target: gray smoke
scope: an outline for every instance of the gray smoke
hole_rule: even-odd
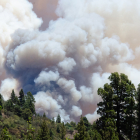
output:
[[[135,2],[131,0],[124,1],[118,0],[66,0],[59,0],[58,3],[55,20],[51,20],[48,25],[42,25],[42,21],[33,11],[33,5],[26,0],[0,0],[0,54],[1,84],[0,91],[6,100],[10,97],[11,89],[14,88],[17,92],[21,87],[26,92],[30,90],[34,95],[37,104],[35,105],[37,113],[43,114],[45,112],[48,117],[56,117],[59,113],[63,121],[78,120],[81,114],[86,115],[90,122],[92,122],[98,118],[97,111],[97,104],[101,99],[97,94],[97,89],[107,83],[109,83],[108,77],[112,71],[113,72],[126,73],[136,86],[139,82],[138,76],[140,73],[139,69],[140,43],[139,39],[140,21],[140,14],[139,10],[140,6],[140,2],[137,0]],[[34,5],[34,9],[37,13],[37,15],[42,14],[42,20],[47,16],[45,14],[37,9],[45,5],[42,3],[52,4],[51,1],[43,0],[38,4]],[[40,27],[43,28],[49,26],[43,31],[39,31]],[[57,1],[54,1],[54,7],[56,7]]]

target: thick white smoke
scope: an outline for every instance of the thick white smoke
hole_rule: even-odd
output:
[[[90,122],[92,122],[99,117],[96,111],[97,104],[101,99],[97,94],[98,88],[109,82],[108,78],[111,72],[121,72],[127,74],[137,87],[139,80],[138,75],[140,75],[139,66],[140,43],[139,39],[140,21],[140,14],[139,10],[140,6],[140,2],[137,0],[135,2],[131,0],[124,1],[118,0],[66,0],[59,0],[56,12],[58,18],[54,21],[50,21],[48,28],[44,31],[40,31],[42,20],[38,18],[32,10],[33,6],[26,0],[1,0],[0,5],[0,66],[2,73],[1,80],[3,80],[1,86],[1,92],[7,100],[9,97],[10,91],[5,91],[5,85],[9,83],[10,79],[14,80],[13,85],[9,85],[9,89],[14,87],[17,89],[22,86],[26,93],[29,89],[33,93],[36,100],[36,112],[42,114],[45,112],[48,117],[56,117],[59,113],[64,121],[77,120],[81,115],[86,115]],[[8,17],[3,19],[4,16]]]

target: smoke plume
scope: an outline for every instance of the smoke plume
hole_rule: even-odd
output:
[[[44,0],[36,1],[30,0],[30,2],[26,0],[0,0],[0,68],[1,72],[0,74],[1,84],[0,91],[6,101],[10,96],[10,91],[14,88],[17,92],[21,87],[25,92],[30,91],[34,94],[36,102],[36,112],[42,114],[45,112],[49,118],[56,117],[59,113],[64,122],[73,120],[77,121],[81,115],[86,116],[91,123],[98,118],[97,111],[97,103],[102,100],[97,94],[98,88],[109,82],[108,78],[111,72],[125,73],[130,79],[137,86],[139,82],[140,68],[139,62],[140,50],[140,42],[139,38],[140,34],[140,14],[139,10],[140,6],[140,2],[137,0],[135,2],[131,0],[111,0],[63,0],[55,1]]]

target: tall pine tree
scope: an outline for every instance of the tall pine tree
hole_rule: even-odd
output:
[[[24,93],[22,88],[19,93],[19,96],[20,106],[23,107],[25,102]]]
[[[80,121],[77,125],[77,129],[79,134],[76,133],[75,137],[74,135],[74,140],[86,140],[86,131],[84,130],[86,130],[83,119],[82,114],[80,120]]]
[[[43,121],[42,125],[41,123],[40,131],[38,136],[38,140],[50,140],[50,134],[49,130],[45,121]]]
[[[31,92],[28,92],[26,96],[24,96],[25,100],[25,102],[23,108],[26,109],[27,108],[31,110],[32,114],[35,114],[35,99]]]
[[[117,140],[118,138],[118,134],[116,128],[116,124],[115,119],[113,119],[116,115],[115,110],[113,108],[113,92],[112,88],[109,84],[105,84],[104,87],[104,89],[100,88],[98,90],[98,95],[100,95],[101,96],[103,101],[98,103],[98,108],[97,113],[101,115],[101,116],[97,122],[96,121],[98,130],[102,136],[102,138],[103,140],[106,139],[111,140],[115,139]]]
[[[15,96],[16,98],[14,90],[12,90],[11,97],[10,97],[13,103],[15,103]]]
[[[58,115],[56,121],[56,123],[61,123],[61,118],[59,114]]]
[[[136,119],[136,124],[135,122],[136,126],[136,139],[139,140],[140,140],[140,84],[139,84],[137,89],[136,96],[136,102],[137,100],[136,109],[136,116],[137,114]]]
[[[104,89],[100,88],[98,91],[98,94],[102,97],[103,101],[98,104],[99,108],[98,110],[98,114],[100,114],[103,121],[97,122],[102,126],[104,126],[105,123],[104,123],[108,118],[112,118],[115,120],[116,120],[117,131],[119,135],[119,139],[122,139],[122,133],[128,136],[129,138],[132,137],[133,131],[131,128],[128,133],[128,131],[126,131],[126,125],[123,125],[127,122],[125,121],[129,121],[129,125],[127,125],[129,128],[135,124],[133,124],[134,116],[133,114],[134,110],[133,111],[134,107],[135,106],[134,101],[135,88],[134,86],[125,74],[120,74],[120,75],[116,72],[114,73],[113,73],[109,76],[110,84],[105,84]]]

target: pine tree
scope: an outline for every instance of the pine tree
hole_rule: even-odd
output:
[[[1,94],[0,95],[0,105],[3,109],[3,98]]]
[[[19,96],[20,106],[23,107],[25,102],[24,93],[22,88],[19,93]]]
[[[60,127],[61,126],[57,125],[57,130],[56,128],[57,133],[60,133],[61,132]]]
[[[19,116],[21,116],[22,111],[19,105],[17,104],[15,105],[14,106],[14,113]]]
[[[44,111],[43,118],[46,118],[46,115]]]
[[[74,136],[74,140],[80,140],[79,137],[80,136],[76,133]]]
[[[51,124],[54,125],[55,123],[54,116],[51,121]]]
[[[56,123],[61,123],[61,118],[59,114],[58,115],[56,121]]]
[[[139,84],[137,89],[136,96],[136,102],[137,100],[136,109],[136,124],[135,122],[136,126],[136,139],[139,140],[140,140],[140,84]]]
[[[78,135],[79,140],[86,140],[85,135],[86,131],[85,133],[85,127],[82,115],[81,116],[80,121],[77,125],[77,129],[79,134]],[[77,136],[76,135],[76,137],[77,137]]]
[[[92,140],[102,140],[102,138],[99,132],[95,129],[93,131],[92,137],[91,135]]]
[[[32,114],[35,114],[35,99],[32,94],[31,92],[28,92],[26,96],[23,98],[25,98],[25,102],[23,108],[23,109],[28,108],[31,110]]]
[[[15,96],[16,98],[14,90],[12,90],[11,97],[10,97],[12,102],[15,103]]]
[[[102,134],[103,132],[103,138],[101,139],[106,140],[119,140],[119,139],[116,127],[116,123],[114,119],[110,118],[108,118],[107,120],[106,118],[105,125],[105,130],[104,128]]]
[[[34,135],[35,129],[36,128],[32,127],[31,121],[31,117],[29,117],[27,123],[28,126],[27,131],[27,139],[30,140],[34,140]]]
[[[14,106],[13,103],[11,99],[7,100],[5,105],[5,109],[11,112],[15,111],[14,110]]]
[[[100,88],[98,90],[98,95],[100,95],[101,96],[103,101],[98,103],[97,106],[98,104],[98,108],[97,112],[100,116],[101,114],[101,116],[97,122],[96,121],[98,129],[102,136],[102,140],[105,136],[105,133],[104,133],[107,128],[105,127],[107,127],[106,124],[107,119],[112,118],[114,118],[116,114],[114,109],[113,108],[113,93],[112,88],[109,84],[105,84],[104,87],[104,89]]]
[[[85,131],[85,136],[86,140],[91,140],[88,130],[86,133]]]
[[[50,138],[53,139],[54,133],[52,129],[50,129]]]
[[[0,104],[0,120],[2,116],[2,114],[1,109],[2,111],[2,106]]]
[[[30,109],[28,108],[26,108],[22,111],[21,116],[21,117],[28,121],[29,121],[28,118],[31,117],[32,119],[32,115],[33,115]]]
[[[64,140],[65,140],[66,131],[65,126],[63,121],[61,131],[61,139]]]
[[[86,131],[90,130],[91,125],[86,117],[83,117],[84,124],[86,129]]]
[[[117,121],[116,123],[117,127],[117,131],[119,135],[119,139],[121,139],[121,132],[120,134],[121,130],[125,135],[129,135],[128,134],[126,131],[126,127],[124,125],[126,121],[125,117],[126,118],[129,119],[131,121],[132,116],[133,111],[132,113],[133,108],[134,108],[133,106],[131,107],[132,109],[127,109],[132,111],[128,111],[125,112],[126,109],[130,107],[129,103],[127,102],[131,100],[132,101],[134,96],[135,90],[134,84],[131,83],[131,82],[125,74],[120,74],[120,75],[117,73],[112,73],[110,77],[109,78],[111,82],[110,84],[112,88],[114,95],[114,100],[113,98],[115,112],[117,113]],[[132,130],[130,129],[129,133],[133,134],[132,133]],[[132,122],[131,122],[131,126],[132,126]],[[131,105],[133,105],[132,103]],[[127,117],[128,116],[130,117]]]
[[[101,118],[99,122],[98,120],[98,125],[99,125],[101,129],[105,126],[105,122],[108,118],[112,118],[115,120],[116,120],[117,131],[119,135],[119,139],[121,139],[121,133],[123,133],[128,136],[128,132],[126,130],[126,126],[124,126],[126,120],[129,121],[130,126],[129,127],[133,125],[133,120],[130,120],[133,118],[134,106],[134,98],[135,88],[134,86],[125,74],[120,74],[120,75],[116,72],[114,73],[113,73],[109,76],[110,84],[106,84],[104,85],[104,89],[100,88],[98,90],[98,95],[100,95],[102,97],[103,101],[98,104],[99,109],[98,109],[97,113],[101,115],[102,119]],[[132,131],[134,130],[130,129],[129,134],[133,135],[132,134]]]
[[[124,123],[123,129],[124,127],[123,131],[127,137],[131,140],[135,137],[134,133],[135,117],[135,101],[134,96],[135,96],[134,92],[135,94],[135,88],[133,84],[132,86],[130,82],[128,89],[127,87],[127,92],[129,96],[125,99],[126,110],[124,107],[124,111],[125,115],[122,117],[124,117],[124,121],[123,125]]]
[[[38,140],[50,140],[50,134],[49,130],[45,121],[44,120],[41,126],[40,131],[38,136]]]
[[[1,93],[0,96],[0,116],[2,116],[1,110],[3,109],[3,102],[2,104],[3,101]]]

